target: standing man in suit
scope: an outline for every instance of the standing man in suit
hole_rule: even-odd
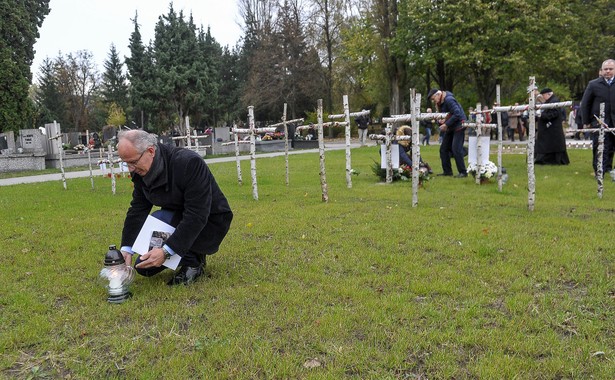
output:
[[[610,129],[615,127],[615,59],[607,59],[602,64],[600,72],[601,76],[589,82],[584,93],[581,103],[581,109],[583,128],[596,128],[600,125],[593,115],[600,117],[600,104],[605,103],[605,114],[604,121]],[[603,161],[602,163],[603,173],[611,171],[613,167],[613,159],[615,144],[615,135],[608,131],[605,135]],[[593,156],[593,163],[594,173],[598,168],[597,158],[598,138],[599,132],[592,133]]]

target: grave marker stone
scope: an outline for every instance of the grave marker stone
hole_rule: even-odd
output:
[[[23,149],[23,153],[44,153],[46,145],[46,138],[39,129],[23,129],[19,131],[19,146]]]

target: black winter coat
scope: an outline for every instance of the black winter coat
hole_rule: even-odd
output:
[[[605,103],[605,122],[613,129],[615,120],[615,82],[610,87],[607,83],[604,78],[600,77],[590,81],[587,86],[582,99],[581,104],[582,120],[584,125],[591,124],[595,127],[598,125],[594,115],[600,117],[600,103]]]
[[[196,153],[187,149],[172,147],[158,143],[156,154],[160,154],[164,164],[164,172],[156,178],[151,186],[146,186],[141,176],[133,172],[132,181],[134,185],[133,196],[125,221],[122,237],[122,246],[132,246],[153,205],[176,212],[172,224],[177,228],[165,243],[180,256],[189,251],[202,254],[210,254],[215,253],[230,227],[233,215],[228,202],[203,159]]]

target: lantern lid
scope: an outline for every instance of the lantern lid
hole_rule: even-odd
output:
[[[122,254],[119,250],[117,250],[115,245],[110,245],[108,251],[105,256],[104,265],[107,266],[113,266],[122,264],[126,264],[124,258]]]

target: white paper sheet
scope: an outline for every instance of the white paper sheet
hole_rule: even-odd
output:
[[[131,249],[136,253],[142,255],[146,253],[150,250],[150,245],[152,238],[152,233],[155,231],[165,232],[172,234],[175,230],[175,228],[168,224],[150,215],[149,214]],[[163,263],[163,265],[175,271],[182,257],[177,254],[175,254]]]

